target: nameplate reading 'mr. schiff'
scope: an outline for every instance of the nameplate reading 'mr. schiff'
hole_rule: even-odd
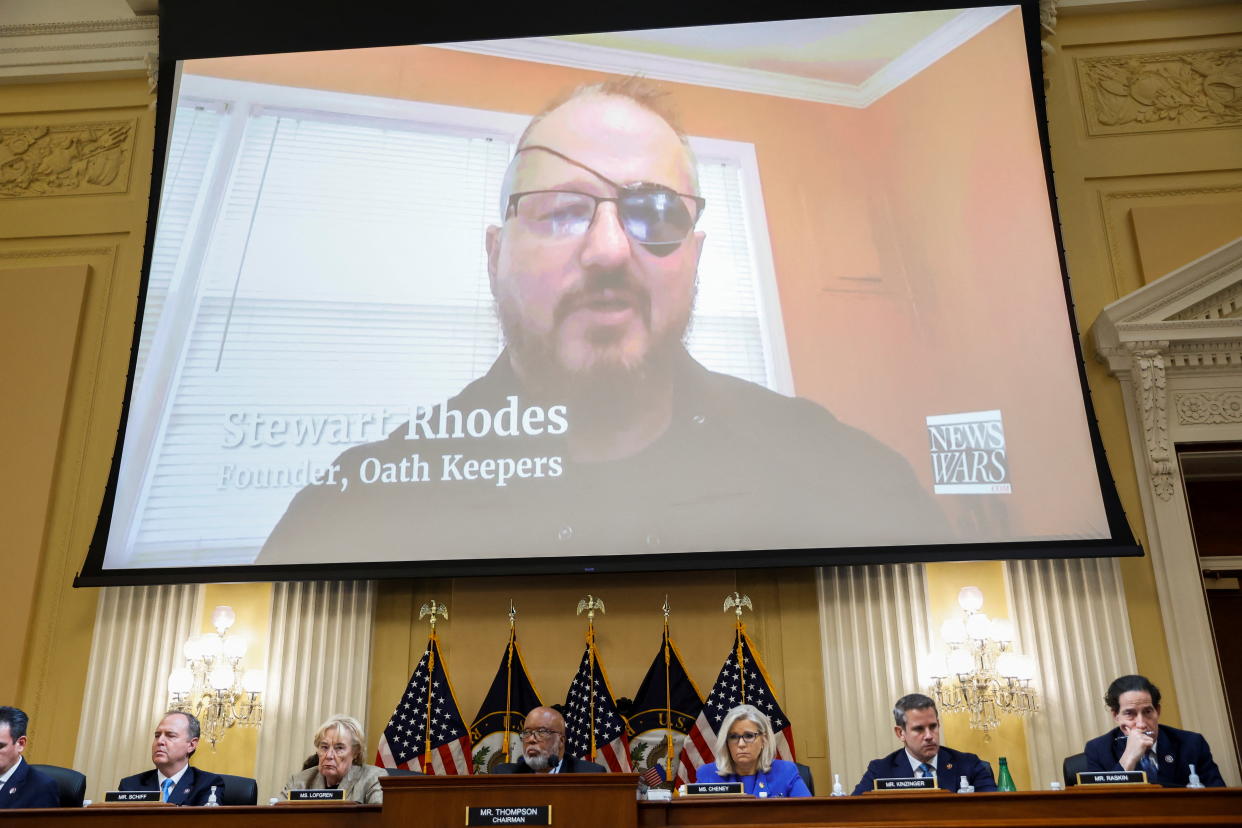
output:
[[[1079,772],[1077,776],[1078,784],[1087,785],[1141,784],[1147,783],[1146,773],[1140,769],[1131,771]]]
[[[874,790],[887,792],[898,791],[937,791],[936,781],[934,775],[925,777],[895,778],[882,778],[874,780]]]
[[[340,789],[295,789],[289,791],[289,801],[298,802],[335,801],[340,801],[344,800],[344,790]]]
[[[742,782],[714,782],[712,783],[690,783],[685,786],[685,795],[715,795],[744,794]]]
[[[147,790],[143,791],[106,791],[104,801],[110,803],[161,803],[161,794],[159,790]]]
[[[551,805],[537,806],[467,807],[466,826],[523,825],[551,826]]]

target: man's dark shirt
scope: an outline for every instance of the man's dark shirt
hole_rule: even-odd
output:
[[[843,424],[822,407],[805,399],[786,397],[747,381],[707,370],[683,351],[677,361],[672,421],[664,435],[632,457],[610,462],[576,463],[569,460],[565,435],[407,439],[408,423],[380,441],[350,448],[337,459],[349,486],[308,486],[297,494],[255,563],[427,560],[455,557],[498,558],[890,545],[951,540],[945,519],[903,457],[862,431]],[[509,480],[502,488],[493,480],[442,480],[444,454],[468,458],[562,457],[563,475]],[[501,410],[516,394],[520,410],[538,402],[523,393],[505,352],[487,373],[446,404],[466,416],[474,409]],[[415,453],[430,465],[428,482],[363,484],[358,473],[367,458],[395,464]],[[439,406],[429,419],[434,430],[439,421]],[[574,410],[565,417],[573,430]]]

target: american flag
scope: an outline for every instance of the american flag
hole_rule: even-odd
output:
[[[776,699],[769,676],[744,629],[738,627],[734,643],[698,718],[684,742],[676,774],[676,785],[695,781],[697,767],[715,760],[714,753],[717,732],[729,710],[742,703],[754,705],[770,718],[774,732],[777,758],[794,761],[792,727]],[[742,658],[739,668],[739,650]]]
[[[380,740],[376,763],[382,767],[415,770],[434,775],[471,774],[471,744],[469,731],[461,716],[438,645],[437,636],[433,633],[424,652],[413,673],[402,697],[386,726]],[[427,752],[429,732],[431,751]]]
[[[618,709],[593,641],[589,641],[579,669],[570,686],[565,705],[566,737],[566,753],[577,758],[599,762],[613,772],[631,772],[626,722]],[[594,714],[594,728],[592,729],[592,710]]]

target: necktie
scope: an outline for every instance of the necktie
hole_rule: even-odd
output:
[[[1158,771],[1158,764],[1152,753],[1146,753],[1140,763],[1140,768],[1146,772],[1148,782],[1153,784],[1157,783]]]
[[[174,780],[170,779],[165,779],[161,786],[162,792],[162,801],[166,802],[170,801],[170,797],[174,784]]]
[[[934,775],[934,770],[928,763],[921,763],[918,768],[919,772],[922,777],[930,777]]]

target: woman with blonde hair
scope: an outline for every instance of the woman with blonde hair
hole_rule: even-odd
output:
[[[768,717],[754,706],[745,703],[730,710],[718,731],[715,749],[715,761],[697,768],[696,781],[700,783],[723,782],[742,782],[744,793],[762,797],[808,797],[812,795],[802,779],[795,763],[774,758],[775,745],[771,723]]]
[[[299,789],[329,789],[338,788],[344,791],[344,799],[365,804],[381,804],[384,799],[379,779],[387,774],[385,769],[364,763],[362,753],[365,740],[361,723],[351,716],[334,715],[320,725],[314,736],[317,764],[293,774],[282,793],[287,797],[289,791]]]

